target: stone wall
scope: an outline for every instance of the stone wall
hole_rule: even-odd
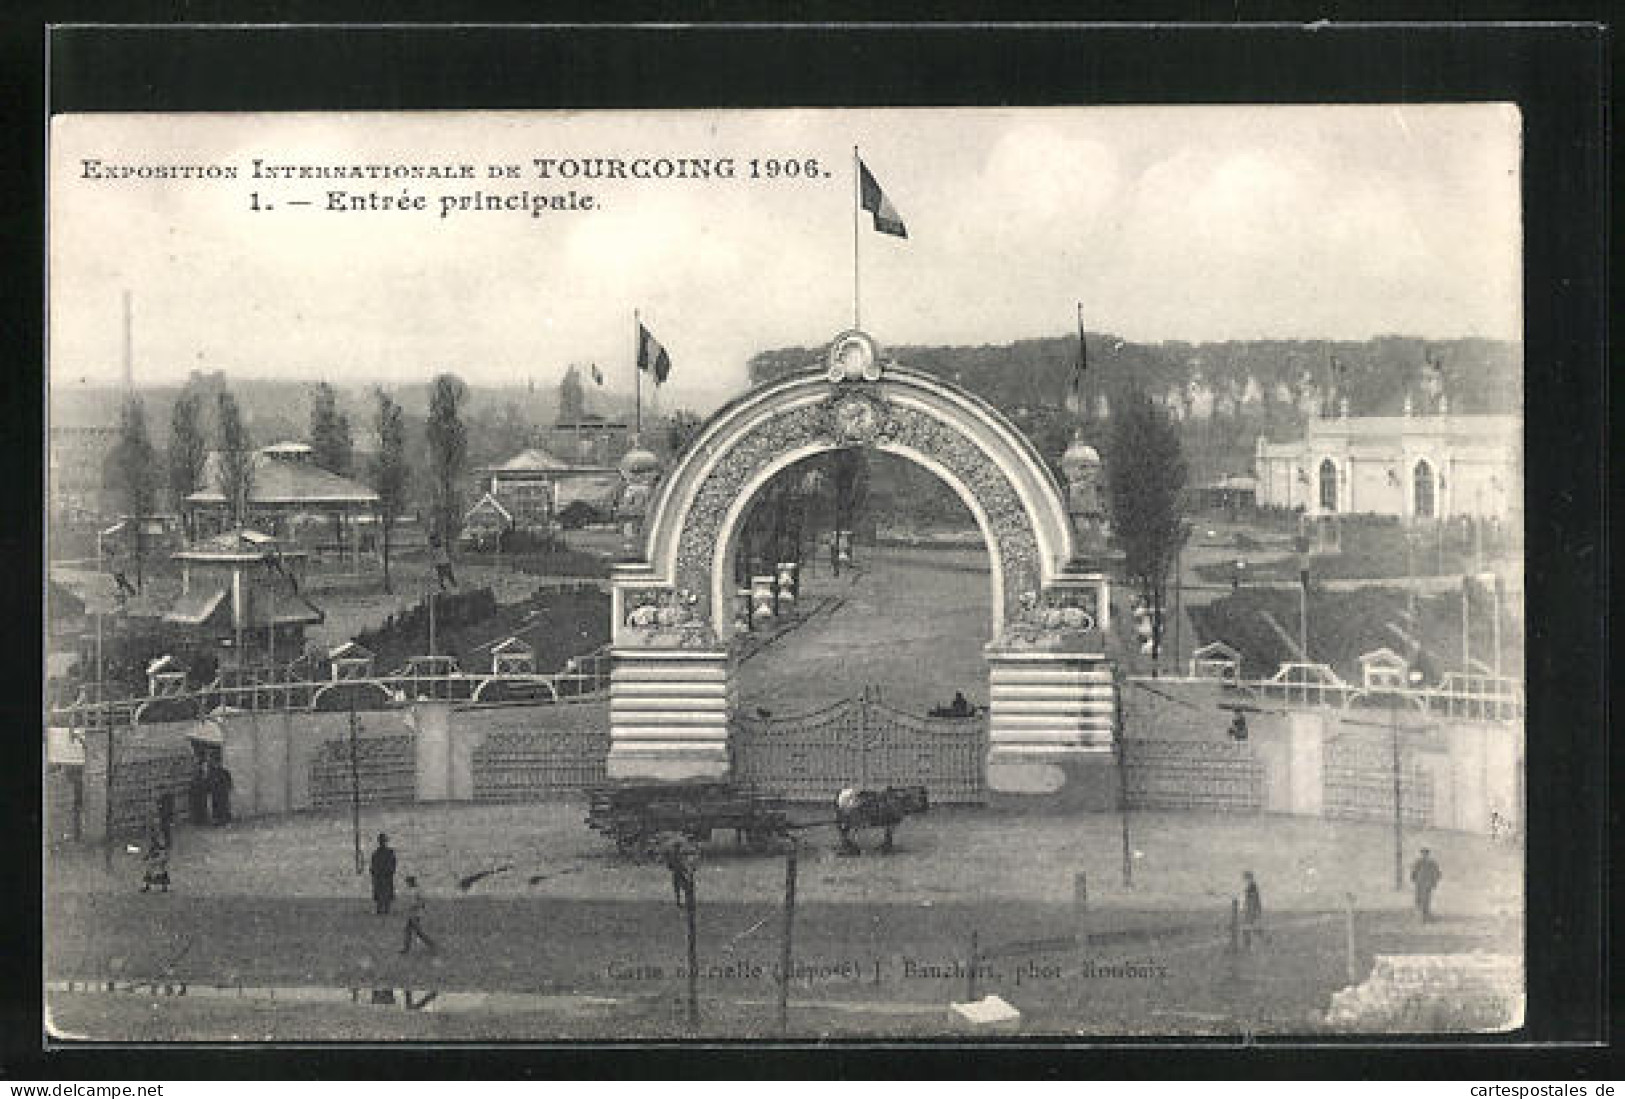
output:
[[[607,779],[611,757],[611,702],[599,700],[541,705],[472,706],[425,700],[401,709],[358,713],[352,778],[349,714],[223,712],[204,720],[119,728],[113,797],[114,835],[138,837],[164,791],[176,795],[178,823],[186,823],[186,789],[193,769],[192,737],[221,745],[222,758],[234,777],[233,814],[240,818],[349,805],[354,780],[365,804],[453,801],[524,801],[571,797]],[[1383,821],[1392,817],[1392,734],[1365,712],[1302,710],[1250,714],[1248,739],[1234,742],[1224,734],[1229,716],[1215,705],[1216,698],[1187,705],[1127,706],[1128,736],[1122,770],[1130,805],[1145,809],[1258,812]],[[1410,826],[1507,835],[1521,831],[1523,744],[1521,726],[1434,721],[1417,717],[1401,729],[1403,810]],[[54,767],[45,774],[48,841],[72,837],[75,772],[80,773],[80,838],[102,837],[106,802],[106,736],[86,735],[84,768]],[[1117,766],[1110,747],[1098,754],[1098,789],[1073,808],[1109,808],[1116,803]]]

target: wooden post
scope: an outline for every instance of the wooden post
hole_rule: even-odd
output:
[[[115,740],[111,715],[104,709],[102,715],[105,727],[106,741],[106,757],[104,788],[104,835],[103,839],[104,861],[104,869],[111,874],[113,868],[114,790]]]
[[[1354,907],[1354,893],[1345,893],[1345,926],[1347,979],[1351,986],[1359,982],[1356,952],[1355,916]]]
[[[357,876],[364,872],[364,861],[360,829],[360,804],[358,750],[358,719],[355,707],[354,688],[346,688],[350,702],[349,713],[350,754],[352,821],[355,868]]]
[[[1404,891],[1403,809],[1402,796],[1402,758],[1399,725],[1397,718],[1400,699],[1396,696],[1391,707],[1391,737],[1393,804],[1393,847],[1394,887],[1396,891]]]
[[[1128,815],[1129,810],[1126,763],[1125,722],[1122,703],[1122,692],[1123,680],[1120,664],[1114,661],[1112,666],[1114,695],[1114,717],[1115,735],[1114,740],[1118,786],[1117,799],[1120,822],[1122,857],[1122,878],[1124,888],[1133,888],[1133,864]]]
[[[792,837],[791,846],[786,858],[784,917],[781,950],[781,979],[779,993],[779,1027],[781,1034],[788,1033],[788,997],[793,965],[793,932],[797,878],[798,842]]]
[[[697,940],[697,895],[695,885],[695,877],[690,871],[688,895],[688,902],[685,907],[687,935],[687,958],[688,962],[687,1001],[688,1023],[691,1028],[697,1028],[699,1024]]]
[[[977,998],[977,969],[979,957],[979,951],[978,932],[974,929],[971,934],[967,972],[967,983],[966,998],[967,1002],[975,1002]]]

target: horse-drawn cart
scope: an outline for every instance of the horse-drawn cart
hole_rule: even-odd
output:
[[[698,844],[707,842],[715,830],[733,830],[740,842],[756,848],[770,847],[787,838],[791,829],[785,802],[727,782],[626,782],[593,789],[586,824],[612,839],[623,853],[643,852],[661,834],[680,834]]]

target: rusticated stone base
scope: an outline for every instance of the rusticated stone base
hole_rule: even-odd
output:
[[[614,651],[610,709],[611,743],[606,772],[610,778],[676,779],[725,776],[729,771],[728,720],[730,701],[729,655],[726,650],[668,650],[620,648]]]

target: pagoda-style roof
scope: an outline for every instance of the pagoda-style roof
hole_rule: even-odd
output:
[[[491,652],[495,654],[535,654],[534,646],[514,636],[510,636],[492,647]]]
[[[297,507],[306,506],[375,506],[378,502],[377,494],[364,483],[325,470],[304,458],[303,444],[286,443],[257,451],[253,459],[253,477],[248,496],[249,506]],[[188,503],[195,505],[225,505],[227,501],[221,487],[221,455],[217,452],[208,455],[202,479],[208,487],[188,496]]]
[[[227,600],[228,588],[222,587],[197,588],[181,596],[163,617],[164,621],[185,625],[200,626],[213,617],[219,609]]]
[[[351,639],[331,649],[328,654],[329,660],[370,660],[376,656],[373,652]]]
[[[269,587],[257,587],[248,601],[248,614],[242,623],[232,623],[228,585],[196,586],[189,592],[181,596],[163,617],[163,621],[192,626],[202,626],[213,621],[225,628],[263,629],[273,626],[320,624],[325,620],[324,612],[299,595]]]

